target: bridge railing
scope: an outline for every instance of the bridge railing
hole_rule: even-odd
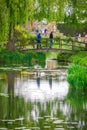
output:
[[[80,41],[80,42],[76,40],[73,38],[61,38],[57,37],[53,39],[53,45],[51,51],[53,49],[57,50],[58,49],[62,50],[65,49],[66,50],[77,51],[82,50],[80,51],[86,50],[87,52],[87,43],[86,43],[82,41]],[[37,50],[37,45],[36,38],[30,38],[24,41],[20,40],[15,41],[15,48],[19,50]],[[49,38],[42,38],[41,41],[41,48],[39,49],[43,50],[46,49],[44,50],[49,49],[50,49],[50,42]],[[1,44],[4,45],[2,47],[6,48],[7,45],[5,41],[5,44]]]
[[[55,49],[60,49],[73,50],[73,51],[75,50],[79,51],[77,50],[87,50],[87,44],[84,42],[80,42],[76,40],[73,38],[54,38],[53,40],[53,44],[52,48]],[[18,49],[22,49],[20,50],[27,49],[29,50],[34,49],[32,50],[36,49],[37,49],[37,45],[36,38],[31,38],[27,40],[29,41],[27,42],[17,41],[16,44],[16,48]],[[50,47],[50,42],[49,38],[42,38],[41,41],[41,48],[39,49],[49,49]]]

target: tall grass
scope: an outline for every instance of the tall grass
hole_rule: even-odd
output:
[[[68,70],[68,74],[67,79],[68,81],[73,87],[78,88],[82,88],[87,87],[87,67],[75,64],[73,64],[69,66]]]

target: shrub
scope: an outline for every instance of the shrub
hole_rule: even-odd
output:
[[[74,64],[73,64],[69,66],[68,71],[68,78],[67,76],[68,81],[72,86],[76,88],[80,88],[87,87],[87,67],[82,66]]]

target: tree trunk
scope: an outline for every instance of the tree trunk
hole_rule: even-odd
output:
[[[9,0],[7,2],[7,8],[9,8],[9,21],[10,19],[9,27],[8,40],[7,49],[13,51],[15,50],[14,41],[14,34],[13,36],[14,32],[14,25],[11,20],[12,20],[12,14],[13,16],[12,12],[12,8],[10,7]]]
[[[11,39],[9,39],[8,42],[8,47],[7,45],[8,50],[14,51],[15,49],[14,41]]]
[[[14,37],[13,33],[14,35],[13,31],[14,33],[13,29],[14,30],[12,23],[10,23],[9,30],[8,42],[7,49],[13,51],[15,50]]]

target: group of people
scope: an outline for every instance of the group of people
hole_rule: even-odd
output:
[[[76,33],[75,35],[75,39],[79,41],[82,41],[81,38],[82,40],[83,38],[83,42],[87,43],[87,34],[84,34],[84,36],[82,38],[80,33]]]
[[[36,36],[37,47],[38,48],[36,49],[41,48],[41,37],[42,39],[41,34],[39,31]],[[51,31],[49,35],[50,45],[50,49],[52,47],[53,43],[53,31]]]

